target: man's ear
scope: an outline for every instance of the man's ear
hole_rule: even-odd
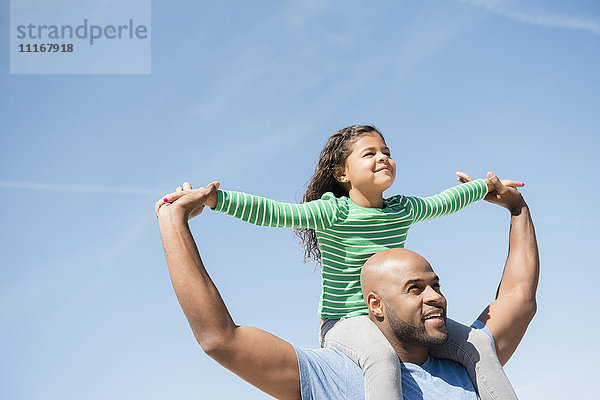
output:
[[[366,303],[371,313],[376,317],[380,318],[384,317],[384,305],[382,300],[377,294],[373,292],[369,292],[366,298]]]
[[[337,166],[334,170],[334,176],[337,181],[343,183],[347,183],[348,181],[348,179],[345,172],[345,168],[341,166]]]

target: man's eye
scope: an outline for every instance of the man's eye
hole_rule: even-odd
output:
[[[419,293],[422,291],[421,287],[417,285],[413,285],[408,288],[409,292],[418,294]]]

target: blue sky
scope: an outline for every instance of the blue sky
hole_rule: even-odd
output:
[[[537,314],[522,343],[505,369],[522,399],[563,399],[577,392],[580,399],[592,399],[598,349],[593,344],[598,331],[596,282],[600,277],[594,251],[600,219],[598,208],[589,202],[600,195],[597,186],[600,119],[600,4],[596,2],[448,0],[359,2],[310,0],[299,2],[152,2],[152,71],[150,75],[9,75],[9,51],[0,54],[1,116],[0,191],[5,204],[2,208],[0,303],[0,399],[269,398],[209,359],[197,346],[171,288],[152,204],[187,179],[196,187],[218,179],[224,188],[246,191],[284,201],[299,201],[325,139],[343,126],[372,122],[384,133],[398,165],[397,181],[387,194],[430,195],[454,184],[454,172],[461,169],[479,178],[491,169],[501,177],[526,181],[523,194],[530,205],[538,233],[542,265]],[[236,322],[263,328],[299,346],[316,347],[319,275],[313,264],[303,264],[301,250],[291,231],[255,227],[208,211],[191,223],[200,251]],[[406,245],[427,257],[441,277],[451,317],[469,324],[493,298],[507,252],[508,213],[483,202],[450,217],[414,225]],[[0,23],[5,33],[10,29],[7,1],[0,10]]]

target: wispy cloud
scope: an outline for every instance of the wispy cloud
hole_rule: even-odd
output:
[[[426,60],[431,58],[451,43],[458,36],[468,29],[471,21],[466,16],[461,13],[449,19],[444,11],[439,11],[433,12],[420,12],[411,16],[410,20],[404,25],[401,36],[399,35],[395,45],[396,49],[396,60],[397,74],[400,79],[406,78],[415,68]]]
[[[154,195],[159,196],[163,193],[159,191],[145,190],[133,188],[128,188],[92,185],[71,185],[51,184],[28,182],[22,182],[0,181],[0,188],[22,189],[29,190],[46,191],[69,192],[99,193],[118,194],[145,195]]]
[[[514,20],[530,24],[541,26],[570,29],[575,30],[583,30],[600,36],[600,22],[596,20],[587,18],[542,12],[536,13],[531,13],[509,10],[500,1],[494,0],[459,0],[463,3],[483,8],[496,14],[501,15]]]
[[[293,16],[291,19],[292,24],[296,26],[302,26],[306,24],[309,20],[321,14],[329,9],[331,5],[331,0],[306,0],[296,3],[292,3],[287,11]]]

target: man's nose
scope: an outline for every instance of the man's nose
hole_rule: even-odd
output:
[[[431,304],[440,304],[444,298],[444,296],[439,292],[432,287],[431,286],[427,286],[424,292],[424,296],[423,298],[426,303]]]

